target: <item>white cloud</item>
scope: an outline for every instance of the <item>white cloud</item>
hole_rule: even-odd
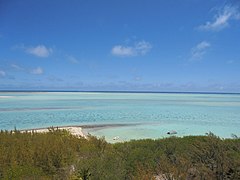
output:
[[[20,67],[20,66],[15,64],[11,64],[11,67],[17,70],[24,70],[24,68]]]
[[[79,62],[75,57],[67,55],[67,60],[72,63],[74,64],[78,64]]]
[[[206,41],[203,41],[201,42],[194,47],[192,48],[191,53],[191,60],[200,60],[206,52],[207,51],[207,47],[208,49],[211,45],[210,43]]]
[[[16,70],[26,72],[24,73],[28,73],[38,75],[45,73],[44,72],[43,68],[39,67],[38,67],[31,69],[25,68],[20,66],[16,64],[11,64],[11,67]]]
[[[199,29],[202,30],[218,31],[223,29],[229,26],[229,21],[232,20],[240,20],[240,13],[238,9],[238,7],[230,6],[225,6],[224,8],[219,11],[217,15],[215,15],[214,20],[211,22],[207,22],[203,25],[199,26]]]
[[[37,75],[43,74],[44,71],[43,70],[41,67],[38,67],[29,71],[31,72],[29,73]]]
[[[117,45],[113,47],[111,52],[112,52],[113,55],[118,56],[135,56],[136,54],[133,48],[131,47],[126,47],[119,45]]]
[[[44,58],[49,56],[53,51],[51,48],[48,48],[43,45],[39,45],[35,47],[24,47],[26,53],[28,53],[34,55],[38,57],[42,57]]]
[[[137,42],[135,45],[135,49],[138,53],[139,54],[144,55],[148,52],[149,52],[152,47],[153,46],[149,43],[144,41],[139,41],[141,42]]]
[[[134,81],[142,81],[142,78],[139,76],[135,76],[134,79]]]
[[[5,71],[1,70],[0,71],[0,77],[2,77],[6,76],[6,75]]]
[[[117,45],[112,48],[111,53],[116,56],[127,57],[133,56],[144,55],[149,52],[152,47],[153,46],[149,43],[145,41],[138,41],[140,42],[136,42],[133,46],[127,46]]]

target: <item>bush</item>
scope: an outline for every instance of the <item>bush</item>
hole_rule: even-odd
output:
[[[72,136],[69,132],[52,128],[49,133],[21,133],[18,131],[0,131],[0,179],[76,179],[74,180],[86,179],[155,179],[156,177],[164,179],[240,179],[240,138],[230,139],[221,139],[211,134],[208,136],[191,136],[180,138],[173,137],[164,139],[154,140],[149,139],[143,140],[135,140],[122,143],[110,144],[106,142],[104,138],[97,138],[89,135],[88,139],[79,138]]]

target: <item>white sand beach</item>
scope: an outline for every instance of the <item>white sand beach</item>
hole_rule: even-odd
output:
[[[79,137],[83,137],[86,138],[87,136],[87,135],[83,133],[82,128],[83,127],[75,126],[64,126],[60,127],[53,127],[58,129],[61,130],[65,130],[69,131],[72,135]],[[36,133],[46,133],[50,131],[50,129],[48,128],[37,128],[35,129],[29,129],[19,131],[21,132],[32,132],[34,131]]]

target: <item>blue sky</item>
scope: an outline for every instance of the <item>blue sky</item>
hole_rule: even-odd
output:
[[[225,92],[240,92],[240,3],[236,0],[170,0],[166,1],[160,0],[104,0],[100,1],[86,0],[73,0],[69,1],[63,0],[20,0],[0,0],[0,90],[9,90],[101,90],[110,91],[114,90],[139,91],[192,91]]]

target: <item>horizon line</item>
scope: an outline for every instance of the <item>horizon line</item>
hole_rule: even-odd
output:
[[[240,92],[217,92],[199,91],[144,91],[138,90],[140,91],[129,90],[131,91],[125,90],[105,90],[107,91],[101,90],[0,90],[0,92],[82,92],[99,93],[170,93],[175,94],[173,93],[184,94],[240,94]]]

